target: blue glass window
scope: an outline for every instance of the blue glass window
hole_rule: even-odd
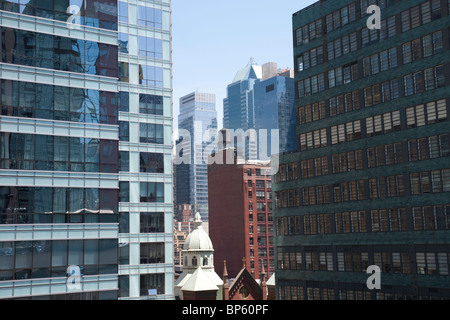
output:
[[[143,6],[138,6],[138,24],[144,26],[158,29],[162,29],[162,12],[161,10]]]

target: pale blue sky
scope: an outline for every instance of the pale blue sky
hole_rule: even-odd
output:
[[[223,122],[223,100],[226,96],[226,88],[232,81],[237,71],[246,66],[252,56],[259,65],[269,62],[276,62],[279,68],[293,68],[292,14],[317,1],[315,0],[172,0],[173,57],[174,123],[174,131],[177,131],[179,107],[179,98],[194,91],[216,94],[216,108],[218,112],[218,123],[220,129]]]

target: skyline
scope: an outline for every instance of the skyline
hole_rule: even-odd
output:
[[[179,98],[195,91],[216,94],[216,106],[218,117],[218,129],[223,127],[223,100],[226,96],[226,90],[238,71],[249,63],[252,57],[259,66],[267,62],[276,62],[279,68],[293,68],[292,14],[316,2],[316,0],[305,0],[294,2],[290,0],[279,0],[277,7],[273,8],[273,2],[268,0],[240,2],[236,0],[232,0],[225,2],[214,2],[203,0],[196,0],[194,7],[190,1],[174,0],[172,4],[173,60],[173,92],[174,142],[178,137]],[[239,52],[228,53],[226,48],[240,48]],[[226,18],[231,16],[239,23],[230,24]],[[222,15],[213,15],[208,13],[221,11]],[[267,21],[276,21],[276,23],[264,23]],[[270,6],[270,10],[263,9]]]

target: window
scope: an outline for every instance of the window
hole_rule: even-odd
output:
[[[326,23],[327,31],[328,33],[339,28],[348,24],[355,21],[356,19],[356,7],[355,3],[353,3],[340,9],[326,16]]]
[[[363,68],[365,77],[371,75],[379,73],[379,72],[388,70],[392,68],[396,68],[398,64],[397,61],[396,48],[391,48],[393,49],[386,50],[363,59]]]
[[[140,243],[140,264],[145,264],[164,263],[165,261],[165,250],[164,243]]]
[[[364,88],[364,96],[365,106],[370,106],[385,102],[399,98],[399,87],[397,78],[389,81],[387,81],[381,84],[377,84],[373,86]]]
[[[161,67],[157,67],[139,64],[139,84],[156,87],[163,87],[163,70]]]
[[[164,294],[165,292],[165,274],[163,273],[159,273],[157,274],[141,274],[140,277],[140,295],[143,296],[149,296],[153,295]]]
[[[160,233],[164,232],[164,213],[156,212],[141,212],[140,215],[140,233]]]
[[[160,203],[164,202],[164,183],[146,182],[141,182],[140,185],[140,202],[156,202]]]
[[[325,90],[325,81],[324,74],[322,73],[317,75],[298,81],[297,86],[297,93],[299,97],[309,96],[309,95],[317,93]]]
[[[357,121],[350,122],[336,126],[331,127],[331,130],[332,144],[355,140],[357,139],[361,139],[361,125],[360,120],[355,120]]]
[[[128,23],[128,3],[120,2],[119,0],[118,5],[118,19],[121,23],[122,22]]]
[[[140,155],[140,172],[157,173],[164,173],[164,155],[162,154],[141,152]]]
[[[307,25],[305,25],[297,29],[295,33],[296,35],[296,45],[299,46],[303,44],[308,44],[309,42],[321,37],[322,35],[322,21],[323,20],[319,19]]]
[[[139,56],[141,56],[156,59],[162,59],[162,40],[160,39],[156,39],[142,36],[138,36],[138,52]]]
[[[323,47],[319,47],[312,49],[309,51],[304,53],[304,54],[297,58],[297,63],[298,71],[302,71],[314,67],[323,63]]]
[[[163,132],[164,126],[162,125],[147,123],[140,123],[140,142],[142,143],[146,143],[163,144],[164,142]]]
[[[425,105],[419,105],[414,107],[410,107],[406,109],[406,113],[407,123],[408,128],[412,128],[418,126],[422,126],[436,122],[447,120],[446,99],[440,99],[442,100],[430,102]]]
[[[149,7],[141,6],[139,4],[138,9],[138,25],[140,25],[149,27],[157,29],[162,29],[162,10]]]

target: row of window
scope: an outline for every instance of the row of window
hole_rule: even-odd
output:
[[[2,46],[1,62],[63,71],[67,71],[88,74],[118,78],[118,69],[117,65],[118,57],[118,47],[116,46],[91,41],[58,36],[3,27],[1,28]]]
[[[280,285],[278,293],[278,299],[283,300],[352,300],[372,300],[372,294],[370,291],[354,290],[336,290],[332,288],[322,288],[307,286],[300,286],[291,284],[289,285]],[[383,294],[378,292],[377,293],[377,300],[383,300],[378,298],[378,295]]]
[[[307,214],[300,216],[281,217],[276,219],[276,229],[277,235],[282,236],[325,234],[356,233],[379,232],[413,231],[422,230],[450,230],[450,205],[440,205],[438,206],[426,206],[383,209],[376,209],[365,211],[359,211],[343,212],[320,214]]]
[[[406,32],[407,31],[436,20],[442,18],[441,4],[441,0],[431,0],[422,3],[422,4],[413,7],[404,11],[400,13],[401,19],[401,32]]]
[[[406,108],[406,122],[407,128],[413,128],[431,124],[442,121],[446,120],[448,115],[447,110],[447,105],[445,99],[441,99],[441,100],[429,102],[428,103]]]
[[[416,173],[412,173],[407,176],[401,175],[377,177],[364,180],[359,180],[349,181],[325,185],[313,186],[275,192],[276,208],[280,208],[317,205],[324,204],[357,201],[369,199],[378,199],[394,197],[402,197],[407,195],[407,184],[410,183],[410,195],[416,195],[430,193],[450,192],[450,169],[443,169]],[[365,181],[367,181],[368,195],[364,193]]]
[[[332,98],[297,108],[297,123],[302,124],[324,119],[330,116],[330,117],[360,109],[362,106],[359,91],[356,90],[345,94],[332,97]],[[399,98],[399,89],[398,78],[385,82],[364,88],[363,90],[365,106],[370,106],[385,102]],[[327,109],[329,110],[327,114]]]
[[[311,104],[297,108],[297,123],[302,124],[324,119],[327,117],[327,108],[329,108],[329,116],[335,116],[339,114],[342,114],[356,110],[360,110],[361,106],[359,94],[359,91],[356,90],[345,94],[332,97],[326,101],[324,100]]]
[[[371,45],[392,37],[397,34],[396,27],[396,16],[392,16],[388,18],[381,21],[381,29],[373,29],[363,28],[361,31],[361,38],[362,48],[364,48]]]
[[[52,19],[65,22],[69,21],[74,23],[97,28],[102,28],[110,30],[117,30],[117,2],[109,0],[87,0],[83,1],[81,7],[77,5],[72,1],[68,0],[37,0],[29,1],[5,0],[0,2],[0,9],[6,11],[39,17],[47,19]],[[75,16],[71,20],[70,16]],[[104,10],[105,6],[108,10]]]
[[[431,193],[450,192],[450,169],[439,170],[425,171],[417,173],[410,173],[411,187],[411,195],[418,195],[427,193]]]
[[[358,2],[354,2],[339,9],[325,16],[324,20],[325,24],[324,26],[321,19],[317,20],[299,28],[295,32],[296,46],[307,44],[313,40],[321,37],[323,33],[328,33],[338,29],[357,20],[357,6]],[[361,17],[364,17],[367,13],[367,7],[370,5],[367,0],[362,0],[360,3]],[[388,0],[377,3],[381,8],[385,8],[394,4],[394,0]],[[324,30],[321,29],[325,26]]]
[[[351,289],[347,289],[344,284],[340,282],[339,286],[345,288],[341,289],[330,288],[314,286],[310,284],[306,285],[306,283],[301,285],[293,284],[292,281],[287,282],[283,281],[279,281],[283,283],[278,286],[278,299],[281,300],[363,300],[437,300],[448,299],[449,294],[446,289],[432,288],[419,288],[419,293],[413,292],[410,288],[406,289],[402,287],[394,287],[390,286],[389,292],[386,292],[378,290],[361,290],[361,284],[353,284]]]
[[[372,5],[376,5],[380,7],[380,9],[384,9],[394,5],[395,3],[400,1],[390,0],[360,0],[360,4],[361,16],[362,18],[369,14],[371,14],[371,12],[367,12],[368,7]]]
[[[400,111],[399,110],[395,111],[389,112],[379,115],[372,116],[365,119],[366,125],[366,137],[369,137],[388,133],[401,130],[400,115]]]
[[[342,37],[327,43],[327,51],[328,61],[338,58],[347,54],[358,50],[357,33],[353,32]],[[316,48],[318,49],[322,47]]]
[[[0,169],[34,170],[57,171],[117,173],[118,149],[118,141],[88,138],[70,137],[64,137],[48,135],[39,135],[1,132],[0,135]]]
[[[318,47],[306,52],[302,55],[297,58],[297,62],[298,70],[299,72],[314,67],[323,63],[324,62],[323,51],[323,47]]]
[[[405,64],[441,53],[443,50],[443,38],[442,33],[443,32],[439,31],[432,34],[427,35],[412,41],[407,42],[402,45],[403,64]]]
[[[408,96],[442,87],[445,85],[445,76],[444,65],[438,65],[438,66],[419,71],[412,74],[405,75],[403,78],[404,84],[404,95]],[[399,87],[398,78],[385,82],[364,88],[365,107],[396,99],[399,97]],[[397,67],[396,49],[390,49],[363,59],[363,69],[366,76]],[[354,63],[339,67],[328,71],[328,88],[332,88],[340,85],[347,84],[359,79],[358,70],[358,63]],[[297,82],[297,88],[298,96],[302,97],[317,93],[326,90],[325,77],[324,72],[304,79]]]
[[[431,159],[439,157],[446,157],[450,156],[450,136],[447,132],[446,134],[444,134],[410,140],[408,142],[408,147],[409,161],[415,161]]]
[[[356,2],[355,2],[343,7],[336,11],[330,14],[325,17],[326,23],[326,29],[328,33],[341,27],[353,22],[357,20],[356,7]]]
[[[369,57],[363,58],[363,73],[365,77],[395,68],[398,66],[397,55],[397,48],[390,48],[392,49],[382,51],[379,53],[374,54]]]
[[[404,76],[405,96],[438,88],[445,86],[444,65],[441,65]],[[365,106],[370,106],[385,102],[399,98],[399,79],[392,79],[392,80],[370,86],[363,89]],[[397,56],[395,48],[372,55],[363,59],[363,65],[364,75],[366,76],[397,67]],[[418,56],[405,49],[411,46],[410,42],[406,43],[403,52],[405,64],[413,60],[423,56],[429,56],[430,52],[438,53],[442,51],[442,32],[439,32],[417,39],[420,44],[423,40],[424,45],[423,50],[421,45],[418,46],[419,49],[411,49],[418,52]],[[329,116],[333,116],[347,112],[360,109],[360,99],[358,90],[353,92],[333,97],[328,100]],[[317,103],[301,107],[297,109],[297,123],[300,124],[323,119],[327,117],[326,108],[326,101],[321,101]],[[357,75],[348,67],[330,70],[328,74],[331,87],[350,81]],[[307,89],[307,92],[317,91],[325,85],[319,85],[309,81],[313,78],[312,77],[299,82],[300,93]],[[319,81],[323,77],[314,77],[315,81]],[[345,68],[346,74],[343,73]]]
[[[357,120],[329,127],[330,131],[326,128],[304,133],[298,135],[298,147],[300,151],[309,150],[328,146],[328,135],[331,135],[331,145],[347,142],[360,139],[364,137],[369,137],[388,133],[401,130],[401,120],[402,114],[405,114],[407,129],[443,121],[447,120],[447,105],[445,99],[429,102],[428,103],[406,108],[405,111],[399,110],[369,117],[363,120]],[[363,135],[362,121],[365,127],[365,131]]]
[[[297,29],[295,32],[296,45],[298,46],[303,44],[307,44],[312,41],[316,39],[321,38],[323,33],[322,26],[322,19],[318,19],[318,20],[312,22]]]
[[[73,88],[26,82],[7,80],[1,79],[1,115],[32,118],[79,122],[110,124],[117,124],[117,110],[119,101],[117,93],[89,89]]]
[[[333,69],[328,70],[328,87],[331,88],[345,84],[348,84],[358,79],[359,78],[358,73],[358,66],[356,62],[350,64]]]
[[[367,160],[363,158],[363,150],[357,150],[331,155],[331,172],[329,168],[328,156],[314,158],[281,165],[275,177],[275,182],[282,182],[326,175],[330,173],[341,173],[364,169],[364,160],[367,162],[367,168],[373,168],[381,166],[399,164],[408,161],[417,161],[450,156],[450,134],[446,133],[437,135],[410,140],[406,142],[393,143],[374,147],[368,147],[364,153],[367,155]],[[403,148],[407,154],[407,158],[403,157]]]
[[[357,247],[353,246],[352,248],[338,248],[336,252],[325,252],[313,247],[308,247],[304,248],[300,247],[291,248],[281,247],[277,255],[277,264],[279,269],[284,270],[328,271],[351,272],[365,272],[369,265],[378,265],[383,273],[400,274],[410,274],[449,275],[450,259],[450,254],[445,251],[446,246],[442,246],[438,248],[433,247],[429,248],[424,248],[417,246],[414,253],[401,248],[393,247],[389,250],[383,251],[379,251],[371,246]],[[424,249],[429,249],[423,253]]]
[[[65,219],[64,215],[78,214],[91,215],[112,215],[117,214],[119,190],[87,188],[72,188],[30,187],[4,186],[0,188],[0,213],[2,216],[2,223],[21,223],[28,223],[27,220],[34,217],[34,223],[43,223],[39,220],[42,219],[45,224],[48,220],[45,216],[58,215],[61,219],[61,223],[64,223]]]
[[[445,86],[445,74],[443,64],[435,67],[423,70],[410,74],[404,76],[404,86],[405,90],[404,95],[407,96],[424,92]]]
[[[36,278],[65,277],[69,275],[69,266],[78,266],[82,275],[113,274],[117,274],[118,270],[118,244],[117,239],[94,239],[90,240],[51,240],[0,242],[0,280],[18,280]]]
[[[302,160],[300,163],[301,173],[303,178],[310,178],[310,177],[326,175],[329,173],[328,164],[328,157],[324,156],[326,157],[319,157],[306,160]],[[293,177],[298,177],[298,173],[294,171],[293,173]],[[283,172],[280,173],[283,174]]]
[[[402,46],[403,60],[403,64],[405,64],[427,57],[441,53],[443,50],[443,45],[442,32],[440,31],[403,44]],[[364,76],[368,76],[374,74],[394,68],[398,67],[397,52],[397,48],[394,47],[363,59],[363,66]],[[357,37],[355,32],[338,39],[331,41],[327,44],[328,61],[346,54],[357,50]],[[297,58],[298,72],[311,68],[324,62],[323,51],[323,47],[321,46],[310,50]]]

